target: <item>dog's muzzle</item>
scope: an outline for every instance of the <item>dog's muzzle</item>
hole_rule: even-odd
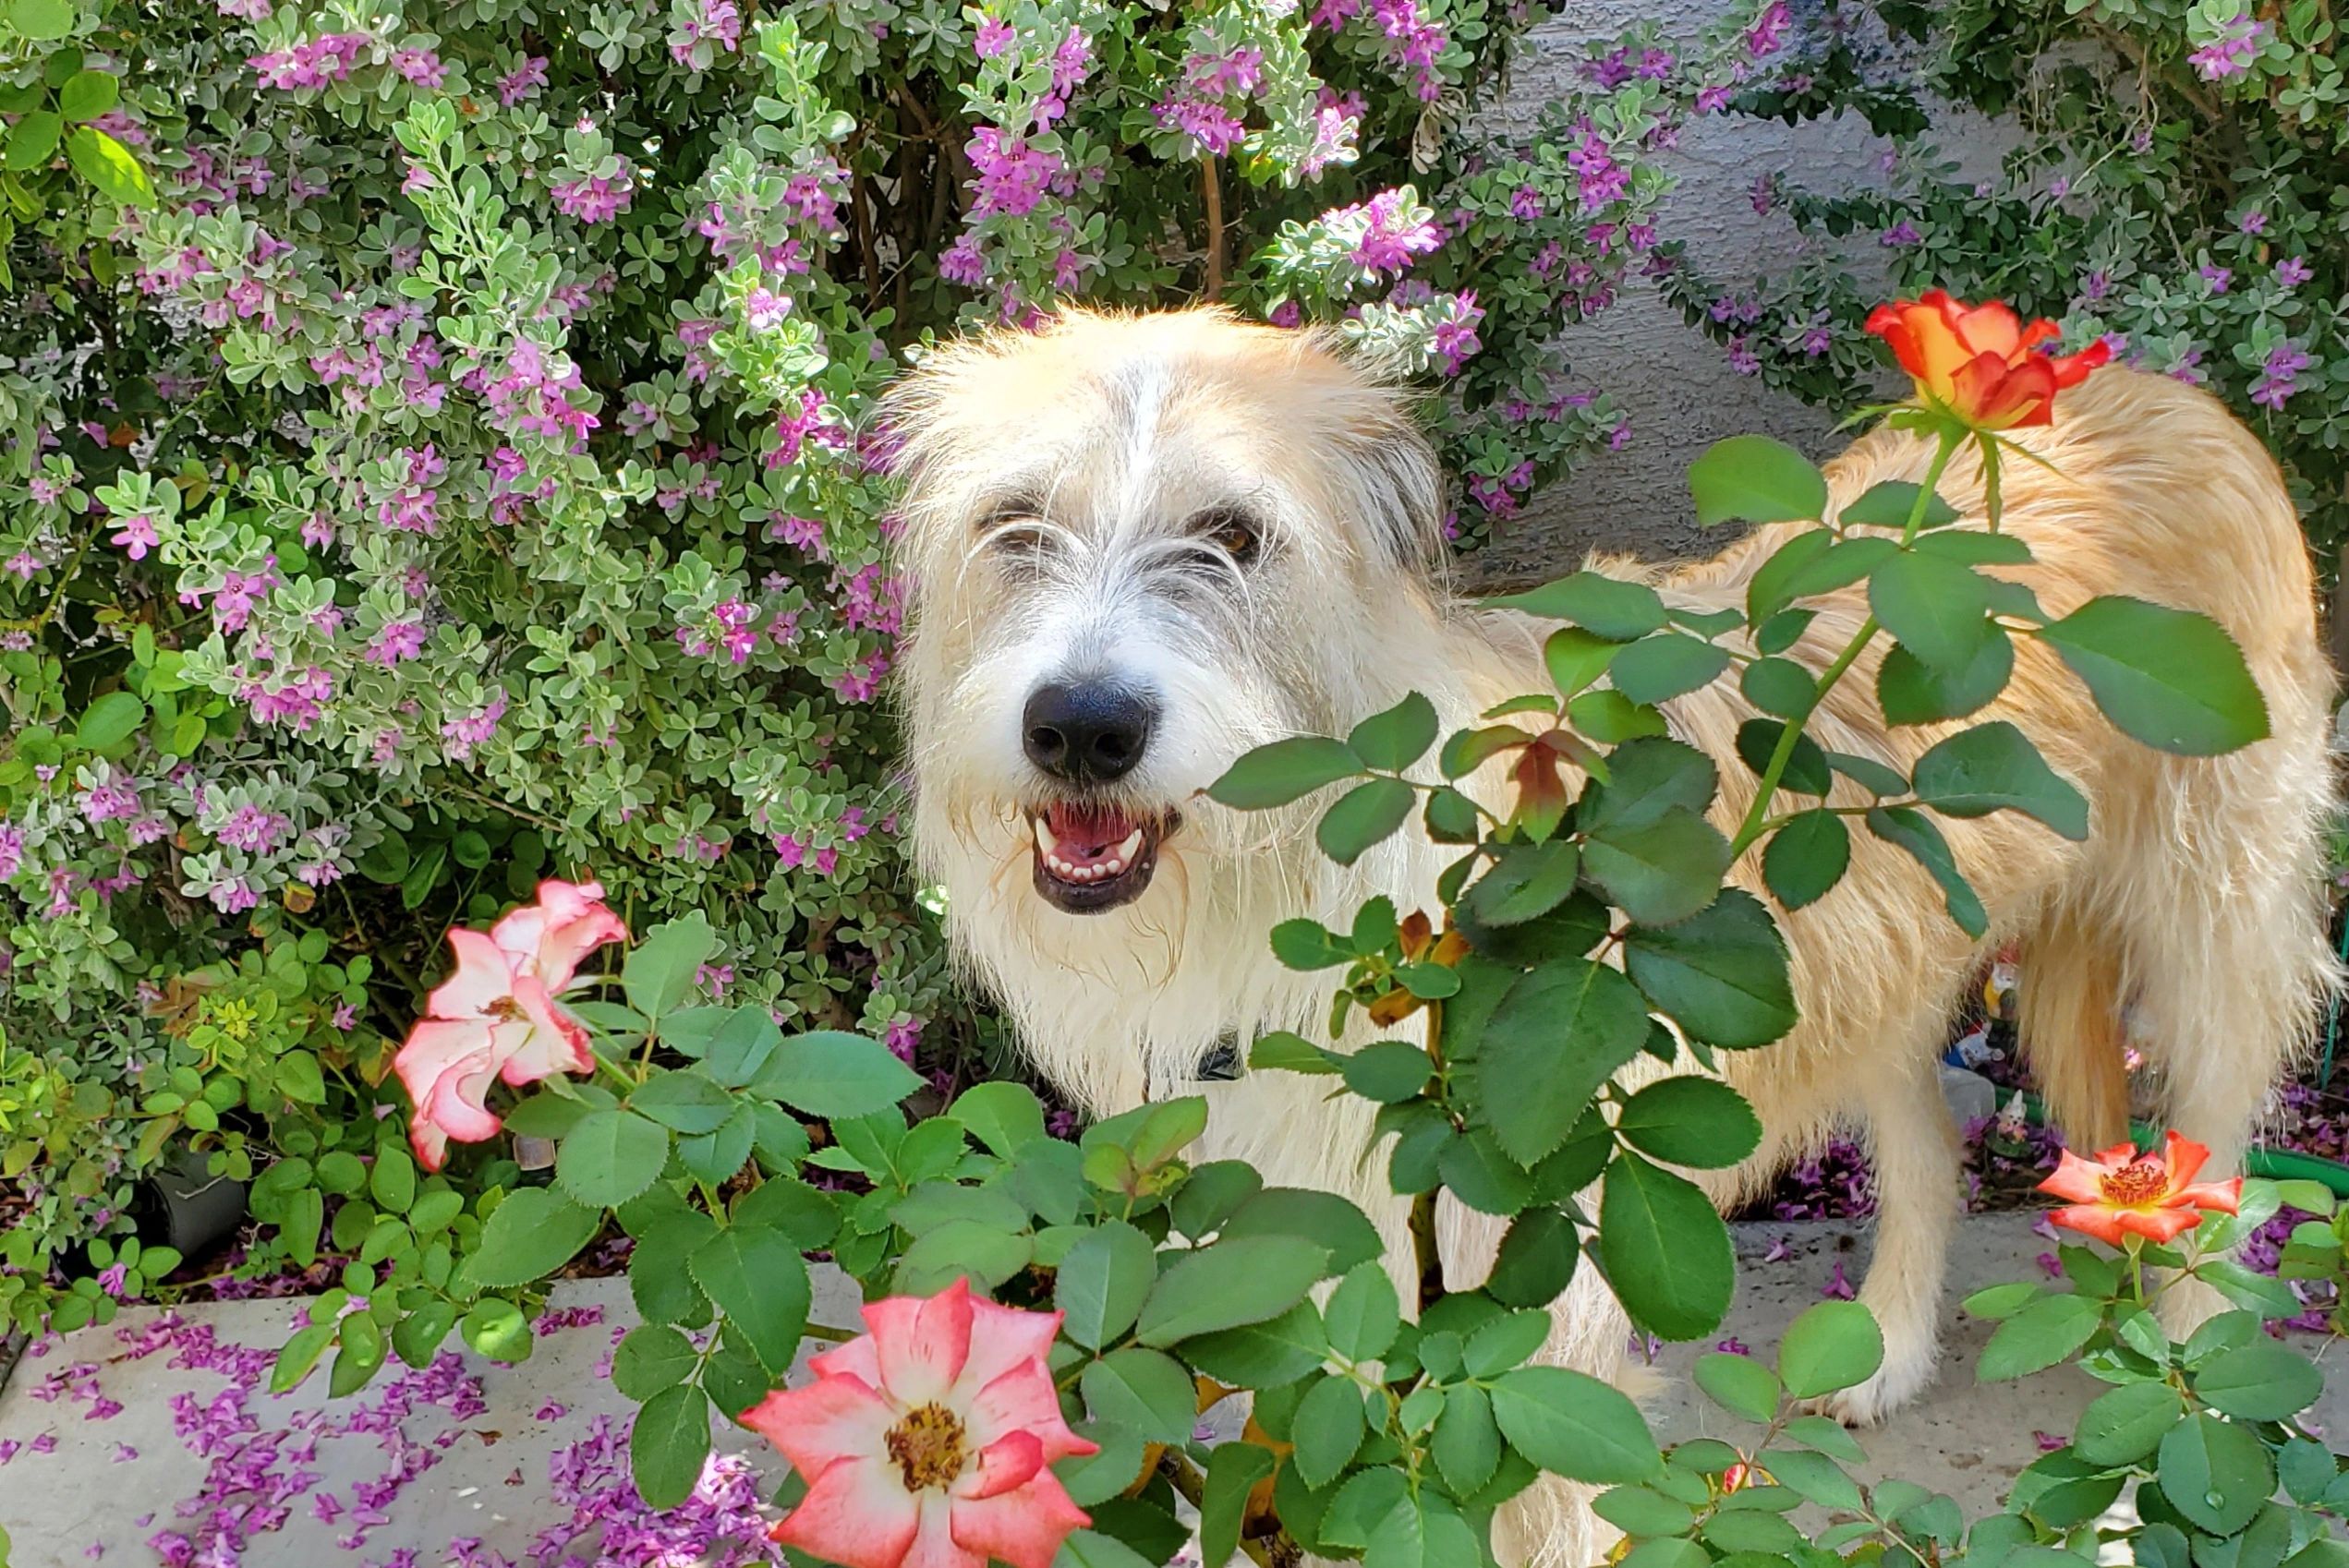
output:
[[[1098,913],[1132,901],[1145,891],[1156,871],[1159,847],[1180,824],[1180,814],[1170,810],[1153,814],[1103,802],[1063,800],[1032,807],[1028,818],[1033,837],[1034,881],[1038,894],[1056,908],[1071,913]]]

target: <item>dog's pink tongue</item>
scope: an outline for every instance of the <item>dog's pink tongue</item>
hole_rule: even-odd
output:
[[[1109,860],[1140,825],[1117,808],[1066,802],[1054,803],[1047,810],[1047,824],[1056,842],[1058,858],[1074,866],[1085,867]]]

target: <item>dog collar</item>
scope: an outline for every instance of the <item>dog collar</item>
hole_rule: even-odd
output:
[[[1225,1035],[1202,1057],[1195,1070],[1194,1082],[1235,1082],[1241,1074],[1241,1062],[1237,1033]]]

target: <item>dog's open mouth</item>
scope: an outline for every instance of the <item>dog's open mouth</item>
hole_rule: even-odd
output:
[[[1067,912],[1100,912],[1132,901],[1146,889],[1155,872],[1159,846],[1181,821],[1174,811],[1148,814],[1105,802],[1061,800],[1030,809],[1035,885],[1041,898]]]

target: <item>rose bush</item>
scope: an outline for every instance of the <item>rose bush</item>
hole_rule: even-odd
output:
[[[1686,1169],[1731,1165],[1757,1147],[1752,1111],[1706,1068],[1721,1051],[1769,1048],[1796,1018],[1786,950],[1765,904],[1724,882],[1738,848],[1762,842],[1768,887],[1798,910],[1836,883],[1847,816],[1919,857],[1944,885],[1953,918],[1979,933],[1980,914],[1931,817],[2016,809],[2065,831],[2081,802],[2010,724],[1959,730],[1902,773],[1814,747],[1800,708],[1738,748],[1762,790],[1735,839],[1705,819],[1720,782],[1709,760],[1664,735],[1656,703],[1721,677],[1743,642],[1843,579],[1826,572],[1739,612],[1675,612],[1649,588],[1577,574],[1508,601],[1551,621],[1551,686],[1448,738],[1416,694],[1338,737],[1296,737],[1242,756],[1209,792],[1240,810],[1319,798],[1322,849],[1350,861],[1412,818],[1460,852],[1435,912],[1369,902],[1343,931],[1295,920],[1271,933],[1285,963],[1332,975],[1332,1034],[1352,1008],[1413,1034],[1340,1054],[1294,1033],[1254,1042],[1252,1070],[1309,1073],[1380,1104],[1377,1149],[1422,1250],[1399,1285],[1368,1217],[1331,1194],[1269,1188],[1243,1163],[1186,1159],[1208,1115],[1199,1097],[1153,1103],[1057,1139],[1035,1093],[1011,1081],[975,1084],[927,1117],[902,1108],[922,1081],[878,1042],[832,1031],[785,1035],[764,1007],[707,1003],[693,984],[718,936],[699,915],[661,923],[625,954],[611,995],[563,1001],[552,1027],[587,1034],[587,1062],[502,1090],[489,1083],[501,1026],[533,1043],[545,1027],[514,988],[563,979],[614,930],[586,888],[560,885],[455,951],[491,978],[468,992],[467,1053],[507,1131],[555,1142],[552,1186],[527,1186],[474,1104],[418,1104],[419,1148],[454,1134],[480,1196],[465,1201],[443,1173],[419,1180],[387,1127],[354,1211],[367,1248],[278,1358],[275,1386],[292,1386],[332,1351],[334,1387],[363,1382],[387,1353],[425,1359],[453,1326],[491,1357],[525,1357],[547,1281],[614,1224],[634,1241],[626,1268],[642,1321],[616,1347],[613,1381],[640,1405],[630,1440],[637,1488],[657,1507],[685,1499],[704,1471],[715,1416],[766,1432],[792,1464],[777,1538],[849,1568],[917,1562],[1165,1562],[1186,1540],[1179,1500],[1195,1507],[1205,1561],[1358,1555],[1372,1564],[1488,1561],[1496,1512],[1546,1473],[1608,1489],[1596,1504],[1643,1562],[2005,1559],[2025,1549],[2094,1560],[2097,1513],[2137,1478],[2142,1550],[2325,1563],[2339,1462],[2290,1422],[2321,1383],[2302,1357],[2219,1359],[2298,1300],[2231,1260],[2203,1211],[2240,1206],[2236,1228],[2273,1213],[2279,1191],[2192,1186],[2193,1146],[2059,1178],[2081,1226],[2121,1225],[2131,1268],[2066,1251],[2074,1289],[1986,1292],[1973,1309],[2005,1318],[1982,1371],[2015,1376],[2076,1357],[2108,1381],[2152,1386],[2116,1439],[2101,1406],[2070,1448],[2033,1466],[2006,1514],[1972,1525],[1920,1486],[1854,1481],[1852,1437],[1798,1404],[1866,1380],[1883,1350],[1865,1309],[1833,1302],[1798,1322],[1772,1368],[1725,1351],[1700,1363],[1700,1384],[1762,1436],[1660,1449],[1631,1403],[1591,1376],[1532,1360],[1549,1334],[1548,1306],[1582,1269],[1599,1269],[1641,1330],[1685,1340],[1715,1331],[1733,1287],[1726,1229]],[[1900,485],[1823,523],[1824,477],[1787,447],[1743,437],[1708,453],[1691,477],[1700,514],[1815,523],[1778,547],[1794,567],[1871,536],[1860,573],[1896,582],[1905,558],[1977,567],[1929,548],[1934,489]],[[2206,657],[2114,706],[2114,721],[2168,750],[2228,751],[2263,733],[2265,715],[2231,642],[2200,619],[2127,600],[2100,609],[2163,632],[2101,642],[2098,661],[2193,637]],[[1455,1278],[1435,1258],[1433,1216],[1443,1194],[1509,1223],[1483,1278]],[[2241,1307],[2184,1347],[2160,1337],[2144,1302],[2181,1273]],[[1893,416],[1996,452],[2010,407],[1958,409],[1928,380]],[[812,1321],[814,1253],[859,1285],[867,1332]],[[1984,614],[1981,636],[2040,636],[2072,658],[2064,626],[2012,595]],[[1907,633],[1895,590],[1855,645],[1890,633],[1929,672],[1975,656]],[[2295,1241],[2297,1266],[2336,1271],[2339,1233],[2315,1221]],[[1506,801],[1473,801],[1459,781],[1511,752]],[[1812,1542],[1785,1514],[1805,1500],[1850,1516]],[[1834,768],[1873,798],[1866,806],[1812,805]],[[1244,1391],[1245,1424],[1199,1418]],[[2290,1449],[2289,1504],[2269,1502]],[[836,1343],[793,1375],[806,1339]],[[1558,1058],[1590,1069],[1559,1089]],[[1590,999],[1561,1015],[1559,986]]]

